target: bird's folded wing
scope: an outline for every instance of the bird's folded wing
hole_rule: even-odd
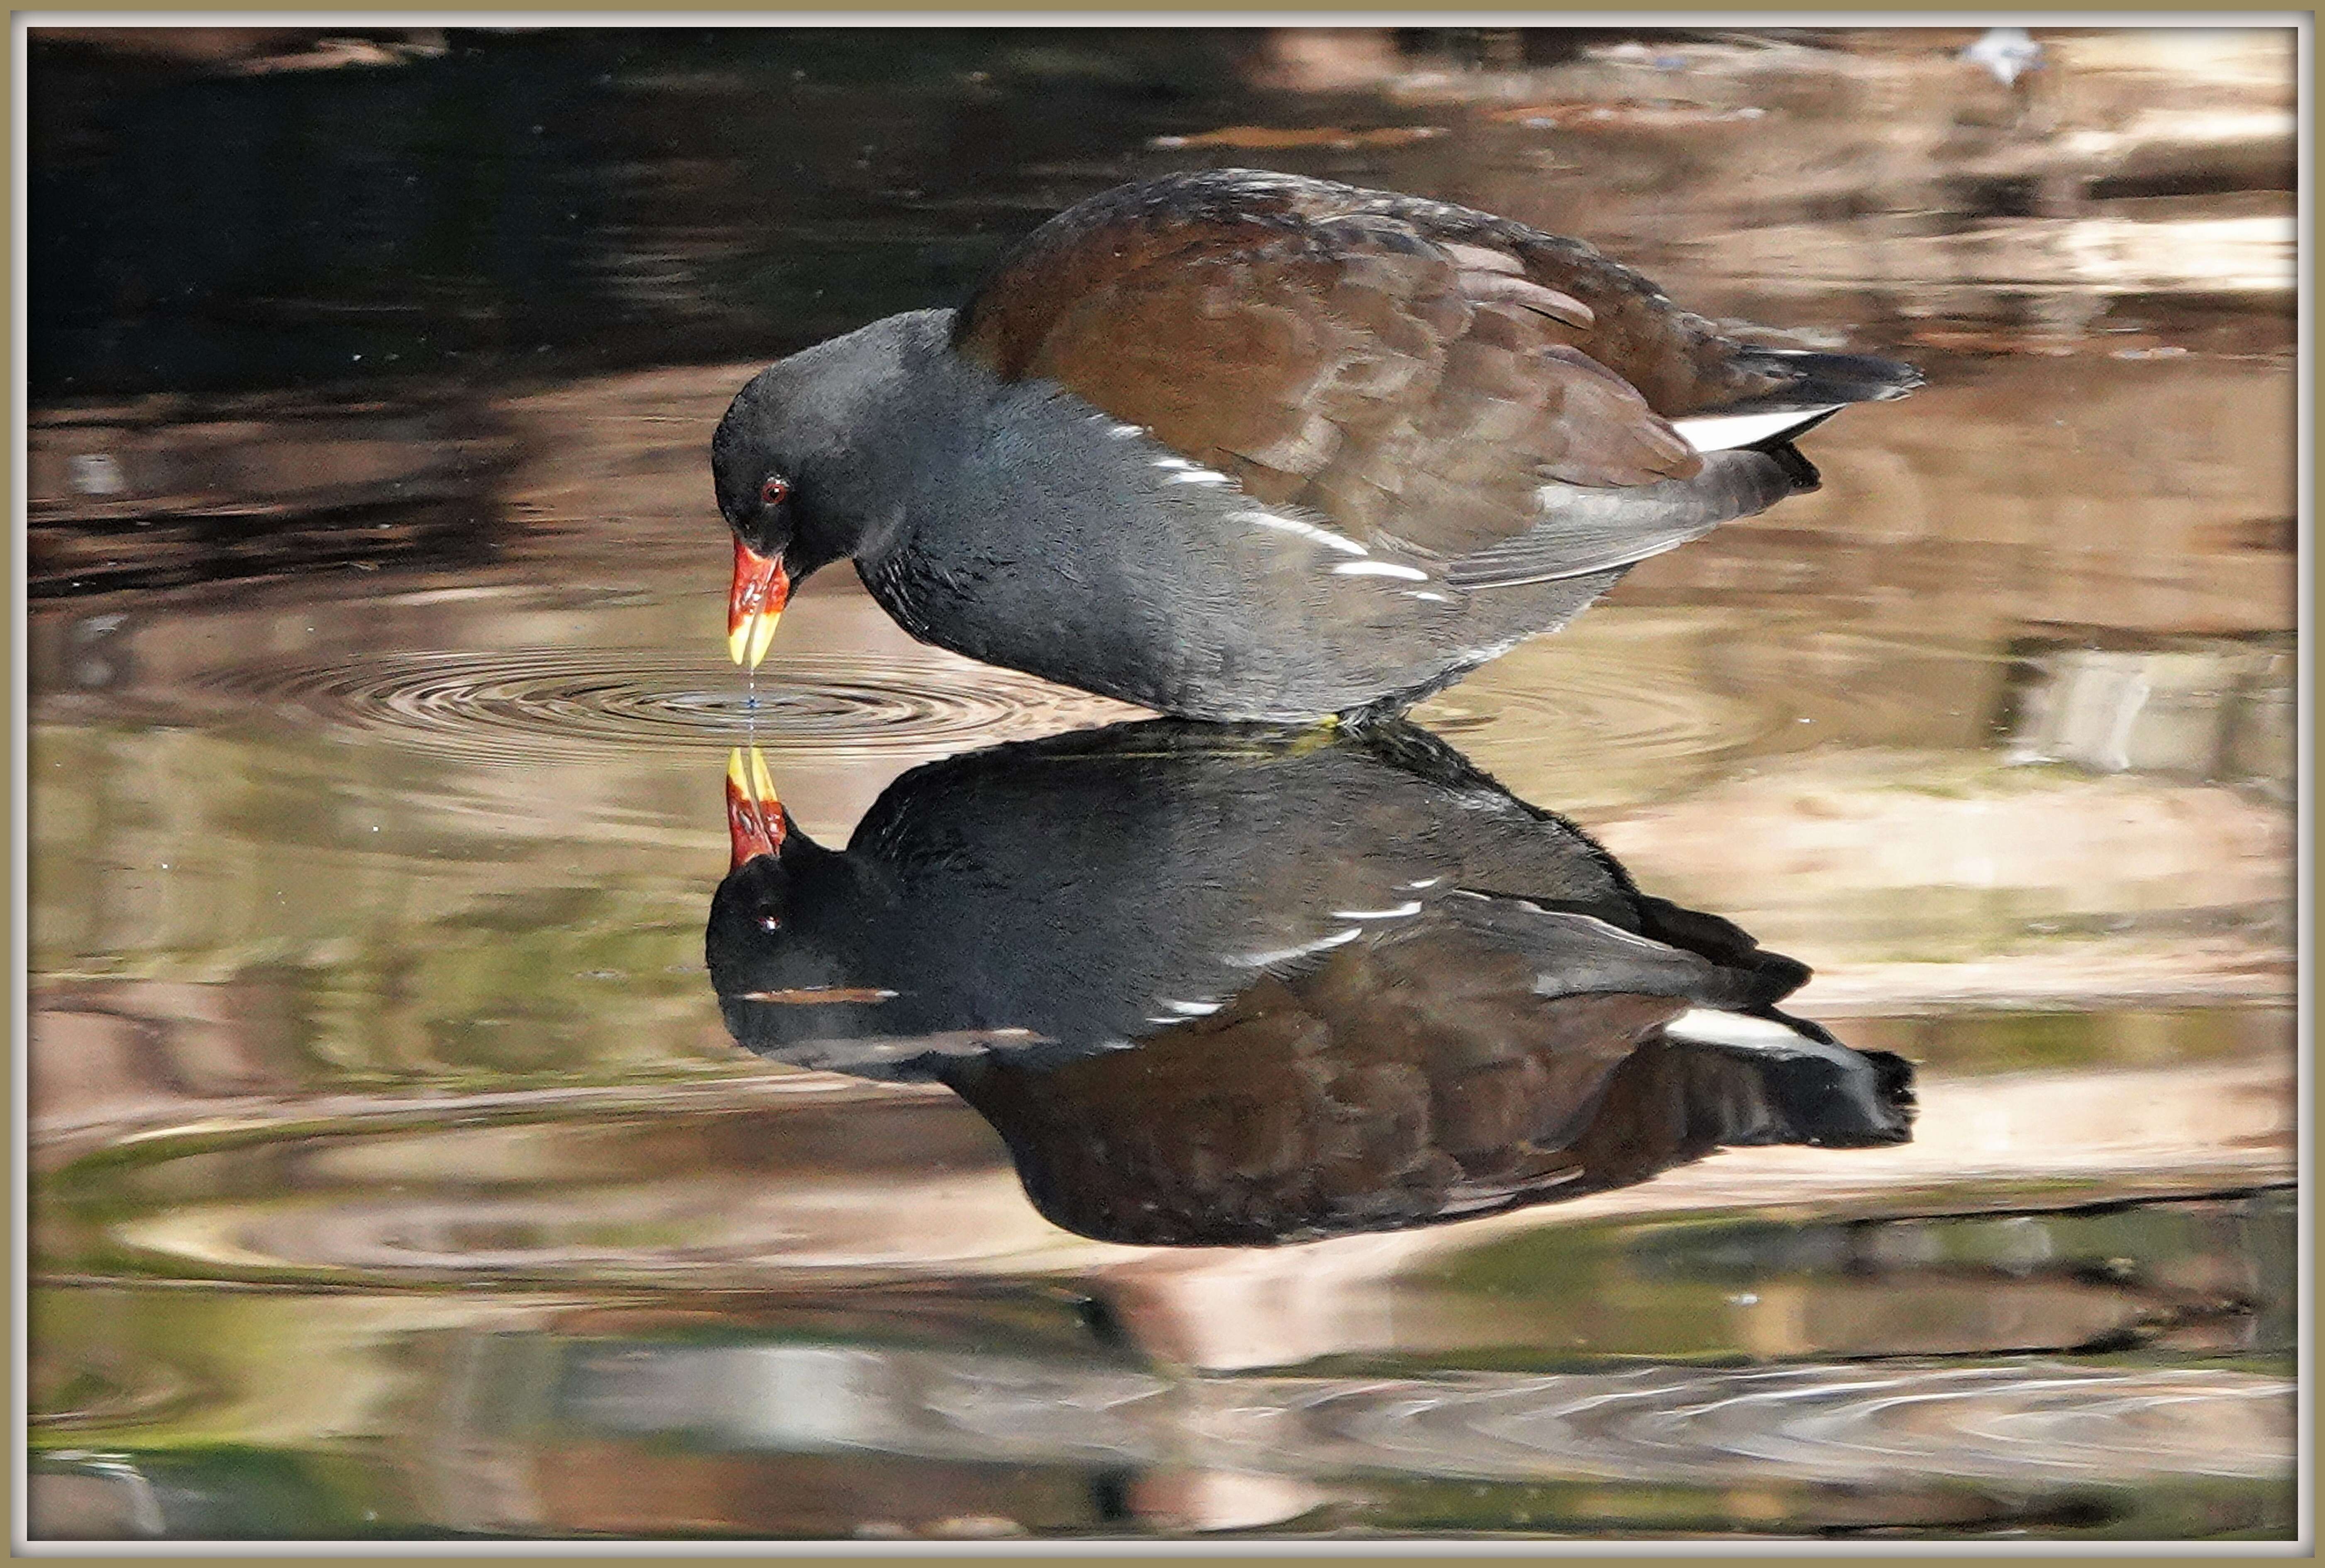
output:
[[[1704,461],[1665,416],[1775,386],[1781,377],[1735,360],[1735,344],[1590,247],[1454,206],[1246,172],[1214,171],[1133,188],[1072,208],[1023,242],[958,316],[955,347],[1007,380],[1045,379],[1240,483],[1261,501],[1318,513],[1343,533],[1451,561],[1524,536],[1542,516],[1544,484],[1619,492],[1693,480]]]
[[[1499,588],[1580,576],[1633,564],[1707,533],[1724,522],[1758,513],[1799,487],[1785,460],[1755,450],[1705,453],[1702,471],[1693,478],[1628,487],[1583,487],[1551,480],[1542,487],[1540,519],[1525,531],[1453,560],[1443,577],[1452,587],[1467,589]]]
[[[1747,1005],[1755,999],[1755,974],[1729,969],[1697,951],[1626,929],[1588,912],[1543,904],[1523,896],[1464,889],[1447,897],[1440,907],[1475,940],[1524,958],[1532,971],[1531,989],[1539,997],[1620,992],[1663,996],[1715,1008]]]

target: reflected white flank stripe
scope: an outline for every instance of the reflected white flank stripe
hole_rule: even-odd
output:
[[[1785,1057],[1809,1056],[1829,1060],[1851,1067],[1864,1067],[1864,1059],[1855,1052],[1815,1039],[1774,1020],[1711,1008],[1691,1007],[1665,1024],[1664,1034],[1681,1039]]]
[[[1319,939],[1282,950],[1231,956],[1226,960],[1238,968],[1264,968],[1338,946],[1358,938],[1363,934],[1360,928],[1352,927]]]

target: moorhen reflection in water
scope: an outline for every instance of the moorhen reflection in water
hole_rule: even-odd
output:
[[[1727,1145],[1889,1145],[1910,1137],[1912,1069],[1893,1054],[1857,1052],[1776,1007],[1810,973],[1724,920],[1641,894],[1616,862],[1572,824],[1516,799],[1436,738],[1400,720],[1301,730],[1156,720],[995,747],[915,768],[886,789],[840,853],[812,843],[788,821],[755,753],[729,770],[734,867],[712,902],[706,955],[728,1028],[746,1048],[797,1065],[949,1085],[1001,1131],[1033,1203],[1054,1222],[1091,1238],[1142,1244],[1263,1244],[1431,1223],[1633,1183]]]

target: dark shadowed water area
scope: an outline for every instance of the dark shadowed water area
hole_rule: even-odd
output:
[[[2031,70],[1966,55],[1979,32],[311,30],[33,32],[29,66],[30,1529],[35,1538],[2290,1539],[2300,1528],[2299,1335],[2294,33],[2037,30]],[[1139,727],[1144,713],[912,642],[840,567],[806,583],[754,681],[727,663],[708,438],[736,386],[770,359],[891,311],[956,302],[1009,244],[1058,208],[1137,174],[1261,165],[1453,199],[1593,240],[1710,317],[1755,321],[1773,343],[1910,358],[1928,385],[1804,437],[1824,487],[1640,566],[1607,600],[1370,735]],[[1637,932],[1683,932],[1739,986],[1814,972],[1780,1005],[1839,1044],[1774,1053],[1684,1034],[1705,961],[1642,968]],[[781,797],[788,881],[728,877],[743,798]]]

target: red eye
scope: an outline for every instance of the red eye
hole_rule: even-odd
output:
[[[760,499],[763,506],[773,507],[779,505],[790,495],[791,487],[788,481],[780,477],[769,477],[764,481],[760,494]]]

